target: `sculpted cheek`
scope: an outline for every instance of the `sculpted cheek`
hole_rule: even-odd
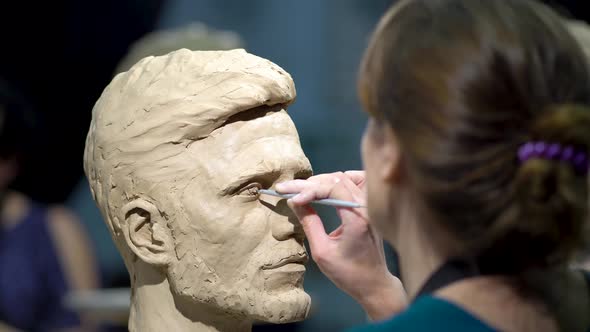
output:
[[[262,207],[258,207],[252,209],[246,213],[242,223],[239,225],[240,233],[240,240],[245,245],[253,249],[254,247],[258,246],[264,237],[270,230],[268,209]]]
[[[207,263],[215,267],[217,274],[226,281],[232,281],[238,287],[244,287],[243,282],[251,283],[250,279],[255,277],[257,271],[262,264],[263,257],[259,257],[261,252],[260,247],[263,242],[265,235],[269,233],[266,220],[267,214],[261,209],[254,209],[244,216],[244,222],[230,231],[227,236],[224,236],[224,243],[219,245],[216,249],[209,252],[211,254],[206,257]],[[222,251],[224,255],[219,255]]]
[[[244,245],[248,243],[258,243],[265,233],[268,228],[268,216],[265,212],[266,208],[252,207],[256,204],[234,204],[225,206],[219,207],[208,212],[210,218],[205,225],[200,227],[200,232],[207,241],[214,244],[221,244],[229,242],[240,242],[235,245]],[[226,214],[225,212],[231,212]]]
[[[245,216],[233,215],[237,218],[239,218],[239,222],[227,220],[217,220],[214,222],[225,223],[216,227],[215,238],[216,242],[212,245],[217,248],[216,252],[222,252],[225,254],[216,259],[222,260],[224,264],[233,266],[246,264],[251,259],[255,249],[260,245],[265,234],[269,233],[268,220],[268,216],[264,209],[259,208],[255,208],[245,212]]]

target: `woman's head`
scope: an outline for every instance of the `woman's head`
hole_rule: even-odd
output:
[[[561,18],[547,8],[533,1],[512,0],[484,1],[462,0],[408,0],[393,7],[380,23],[365,55],[360,74],[359,89],[364,107],[371,116],[363,144],[363,157],[368,175],[370,213],[385,235],[397,220],[385,220],[397,208],[394,195],[399,191],[410,192],[419,204],[420,215],[429,217],[430,224],[420,226],[441,230],[433,236],[445,234],[446,242],[457,244],[457,254],[476,256],[485,267],[496,272],[514,272],[566,262],[587,240],[587,177],[565,162],[535,157],[521,163],[518,158],[518,149],[528,142],[547,142],[570,146],[587,153],[590,147],[590,76],[581,48],[561,23]]]

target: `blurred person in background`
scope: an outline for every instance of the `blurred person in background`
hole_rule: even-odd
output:
[[[298,194],[288,201],[304,227],[313,258],[325,275],[362,305],[372,319],[383,321],[354,331],[590,331],[590,281],[587,273],[570,267],[589,242],[588,181],[590,142],[590,73],[584,52],[556,13],[535,1],[513,0],[401,0],[384,15],[372,37],[360,69],[359,96],[369,119],[362,142],[363,171],[325,174],[275,185],[278,192]],[[367,208],[338,208],[342,225],[327,235],[318,214],[308,205],[314,200],[329,198],[356,201]],[[401,279],[389,274],[384,260],[381,236],[399,253]]]
[[[130,47],[128,52],[118,64],[115,70],[115,75],[128,70],[135,64],[145,57],[166,55],[171,52],[184,48],[195,51],[210,51],[230,50],[240,48],[244,48],[244,43],[238,34],[232,31],[215,29],[200,22],[190,22],[189,24],[183,25],[176,28],[157,30],[147,34],[133,43]]]
[[[61,301],[68,291],[96,288],[98,276],[93,256],[86,236],[76,217],[64,207],[56,206],[44,206],[33,201],[24,194],[10,190],[10,186],[18,174],[23,161],[28,153],[34,153],[36,141],[43,139],[34,129],[33,114],[26,101],[16,90],[0,80],[0,293],[0,331],[65,331],[82,330],[81,319],[73,312],[66,309]]]

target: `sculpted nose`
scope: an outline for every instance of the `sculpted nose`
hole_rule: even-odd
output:
[[[271,219],[271,228],[272,234],[275,239],[279,241],[283,241],[291,238],[295,238],[298,240],[303,241],[304,235],[302,227],[296,217],[286,203],[286,200],[282,200],[276,203],[274,210],[278,215]]]

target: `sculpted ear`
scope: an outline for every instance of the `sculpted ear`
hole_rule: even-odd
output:
[[[159,266],[165,266],[169,264],[173,254],[173,239],[167,226],[167,222],[155,205],[143,199],[136,199],[131,202],[127,203],[123,208],[124,223],[121,227],[123,231],[127,245],[141,260],[149,264]]]

